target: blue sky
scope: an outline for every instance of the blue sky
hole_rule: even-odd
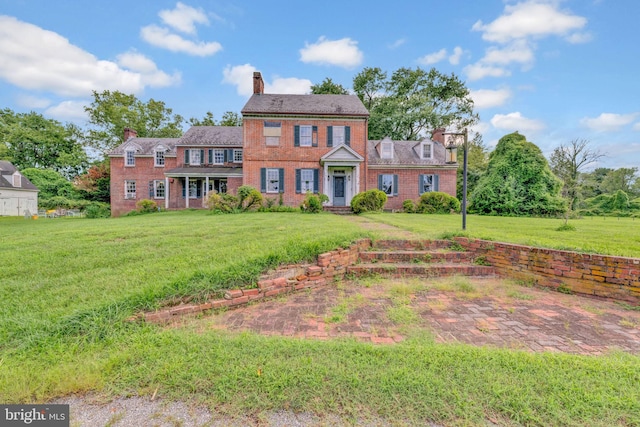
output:
[[[328,77],[350,89],[353,77],[365,67],[378,67],[390,73],[401,67],[434,68],[460,77],[471,91],[481,121],[476,128],[491,149],[504,134],[517,130],[548,154],[558,145],[576,139],[589,139],[592,147],[607,155],[595,167],[640,167],[640,36],[637,30],[640,2],[633,0],[536,0],[358,1],[306,1],[148,0],[0,0],[0,107],[20,112],[35,111],[57,120],[85,125],[83,107],[91,102],[91,90],[118,90],[136,95],[140,100],[158,99],[186,118],[201,118],[210,110],[218,120],[226,110],[239,112],[250,95],[252,71],[262,71],[267,93],[308,93],[310,86]]]

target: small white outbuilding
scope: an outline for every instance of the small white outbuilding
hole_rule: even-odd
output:
[[[16,169],[14,165],[7,161],[0,160],[0,216],[11,216],[34,215],[38,213],[38,188],[34,185]]]

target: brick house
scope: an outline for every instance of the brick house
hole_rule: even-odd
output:
[[[433,138],[420,141],[394,141],[387,138],[380,141],[369,141],[367,132],[369,113],[356,95],[289,95],[265,94],[261,73],[253,73],[254,93],[242,109],[243,127],[193,126],[180,138],[137,138],[133,130],[125,129],[125,142],[111,152],[111,214],[117,216],[134,209],[136,201],[150,198],[166,209],[205,208],[206,195],[212,191],[234,193],[240,185],[248,185],[260,190],[264,197],[282,201],[288,206],[299,206],[308,191],[327,194],[330,206],[348,206],[357,193],[374,188],[382,189],[389,196],[385,209],[401,209],[404,199],[417,199],[424,191],[442,191],[455,196],[457,163],[445,163],[444,138],[441,131],[435,131]]]

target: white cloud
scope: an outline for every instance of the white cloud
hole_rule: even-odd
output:
[[[141,73],[142,81],[145,84],[156,87],[169,86],[180,83],[181,77],[179,73],[173,75],[169,75],[163,71],[159,70],[154,62],[142,54],[134,52],[128,52],[117,56],[118,64],[122,67]]]
[[[171,10],[161,10],[158,14],[164,23],[181,32],[192,35],[196,34],[195,23],[208,25],[209,21],[205,13],[202,9],[197,9],[179,2],[178,2],[175,9]]]
[[[89,105],[89,102],[77,101],[64,101],[59,104],[51,107],[45,110],[45,115],[60,121],[71,121],[75,122],[88,120],[88,116],[84,109],[85,105]]]
[[[406,43],[406,39],[402,38],[397,40],[396,41],[389,45],[387,46],[391,49],[395,49],[405,44]]]
[[[466,66],[463,70],[467,76],[469,81],[479,80],[488,77],[503,77],[508,76],[512,73],[510,71],[504,68],[485,65],[481,63],[477,63]]]
[[[525,40],[517,40],[503,48],[491,47],[487,50],[485,55],[481,60],[482,63],[489,64],[507,65],[511,63],[531,64],[534,60],[533,50]]]
[[[300,50],[300,60],[305,63],[313,63],[325,65],[333,65],[345,68],[352,68],[361,64],[363,60],[363,54],[358,47],[358,42],[349,38],[345,38],[338,40],[328,40],[322,35],[315,44],[311,44],[305,43],[305,47]]]
[[[449,56],[449,60],[450,64],[454,65],[458,65],[462,56],[463,52],[462,48],[458,46],[456,46],[453,51],[452,55]]]
[[[607,113],[601,113],[598,117],[592,118],[585,117],[581,121],[582,124],[592,130],[601,132],[610,131],[616,131],[633,122],[640,114],[640,113],[621,114]],[[633,127],[635,128],[638,124]]]
[[[497,114],[490,120],[491,124],[494,128],[505,130],[526,132],[529,131],[537,131],[545,128],[544,124],[541,120],[530,119],[522,116],[520,112],[515,112],[504,115],[502,114]]]
[[[44,98],[34,96],[25,94],[17,96],[17,103],[21,106],[27,108],[34,109],[38,109],[45,108],[51,105],[51,100]]]
[[[475,90],[470,90],[470,95],[474,102],[475,109],[484,109],[504,105],[508,99],[512,97],[512,92],[507,88],[494,90],[485,89]]]
[[[593,36],[589,33],[575,33],[566,37],[566,39],[569,43],[574,44],[579,44],[588,42],[592,40]]]
[[[117,90],[127,93],[139,93],[147,86],[167,86],[175,84],[181,79],[179,75],[170,76],[158,70],[159,78],[134,70],[126,69],[111,61],[100,60],[93,55],[70,43],[69,40],[52,31],[48,31],[34,25],[20,21],[13,17],[0,15],[0,78],[20,88],[46,91],[63,96],[81,97],[90,95],[92,90]]]
[[[636,123],[633,126],[633,130],[638,131],[640,131],[640,122]]]
[[[534,37],[538,38],[553,35],[571,37],[573,33],[582,29],[587,24],[587,19],[567,11],[558,10],[559,3],[554,1],[531,0],[511,5],[507,4],[503,14],[488,25],[478,21],[473,25],[472,30],[480,31],[484,40],[500,43],[506,43],[515,39]]]
[[[429,65],[437,63],[443,60],[447,57],[447,52],[444,48],[439,51],[434,53],[428,54],[418,59],[418,62],[425,65]]]
[[[152,45],[175,52],[180,52],[195,56],[209,56],[214,54],[222,49],[221,43],[215,42],[198,42],[185,39],[177,34],[172,33],[167,29],[154,25],[150,25],[142,28],[140,32],[142,39]]]
[[[247,97],[253,95],[253,73],[258,70],[253,66],[249,64],[228,66],[223,70],[223,82],[229,84],[236,86],[238,95]],[[312,84],[311,80],[295,78],[285,78],[277,77],[270,83],[265,81],[265,93],[282,94],[305,94],[310,92]]]

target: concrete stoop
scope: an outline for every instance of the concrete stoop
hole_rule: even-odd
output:
[[[358,264],[347,267],[347,273],[358,276],[374,274],[389,277],[415,276],[432,277],[453,276],[457,275],[475,277],[492,277],[497,275],[495,268],[485,264],[484,260],[476,258],[473,253],[459,250],[452,248],[452,242],[444,240],[414,241],[405,240],[381,240],[375,242],[373,247],[369,250],[360,252]]]

